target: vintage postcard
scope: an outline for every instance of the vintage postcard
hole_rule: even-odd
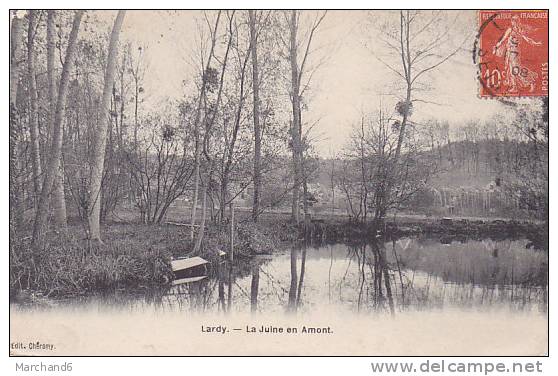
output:
[[[549,205],[549,10],[99,10],[11,9],[9,15],[9,275],[9,356],[544,356],[548,355]]]

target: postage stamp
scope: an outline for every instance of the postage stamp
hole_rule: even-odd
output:
[[[549,68],[548,61],[548,11],[544,10],[480,10],[478,14],[479,32],[477,36],[475,54],[479,69],[480,97],[504,97],[547,96]]]

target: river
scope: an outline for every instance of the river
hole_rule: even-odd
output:
[[[548,252],[533,249],[526,239],[491,240],[435,239],[423,237],[350,244],[293,244],[290,248],[247,261],[238,259],[231,271],[225,262],[212,266],[208,278],[198,283],[175,286],[164,291],[135,293],[121,290],[98,296],[62,301],[49,308],[11,307],[12,329],[21,330],[40,323],[35,329],[58,345],[59,352],[95,354],[114,353],[120,354],[203,355],[213,354],[338,355],[539,355],[547,352],[547,316]],[[321,331],[309,334],[299,332],[308,328]],[[285,333],[289,327],[300,331],[290,335]],[[99,332],[107,335],[101,347]],[[192,341],[181,341],[182,336],[190,337]],[[279,328],[285,332],[269,334]]]

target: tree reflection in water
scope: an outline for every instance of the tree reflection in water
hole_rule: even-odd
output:
[[[346,309],[364,313],[371,312],[393,315],[406,310],[442,310],[447,308],[488,309],[537,310],[543,312],[547,310],[548,252],[527,249],[525,240],[451,242],[447,244],[429,238],[386,240],[379,240],[346,244],[317,245],[306,242],[294,243],[287,251],[248,259],[237,259],[232,271],[227,262],[214,264],[208,279],[200,283],[176,286],[166,293],[145,294],[143,303],[166,309],[177,309],[186,311],[233,312],[250,312],[255,313],[278,312],[301,313],[323,308]],[[123,304],[138,306],[138,295],[121,296],[127,293],[122,292],[113,298],[103,297],[106,301],[121,300]]]
[[[357,311],[360,311],[369,301],[368,297],[371,288],[372,294],[372,309],[379,311],[386,309],[386,302],[390,315],[395,315],[395,308],[392,290],[392,285],[390,273],[390,267],[386,259],[384,243],[374,240],[368,243],[364,242],[349,246],[350,257],[355,257],[358,267],[358,282]],[[369,269],[369,273],[365,272]]]
[[[260,264],[257,260],[252,266],[252,271],[250,293],[250,300],[251,312],[254,313],[258,311],[258,296],[259,284],[260,268]]]
[[[296,312],[302,303],[302,298],[304,278],[306,267],[306,261],[308,241],[306,240],[297,246],[291,247],[290,254],[290,285],[288,293],[288,299],[287,312]],[[297,273],[297,267],[299,251],[299,247],[301,252],[300,273]]]

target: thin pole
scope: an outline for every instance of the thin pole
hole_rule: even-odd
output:
[[[230,245],[229,260],[232,264],[233,261],[234,255],[234,207],[232,203],[230,205]]]
[[[229,259],[228,282],[228,293],[227,310],[230,311],[232,303],[232,280],[233,270],[234,248],[234,208],[232,202],[230,205],[230,242]]]

